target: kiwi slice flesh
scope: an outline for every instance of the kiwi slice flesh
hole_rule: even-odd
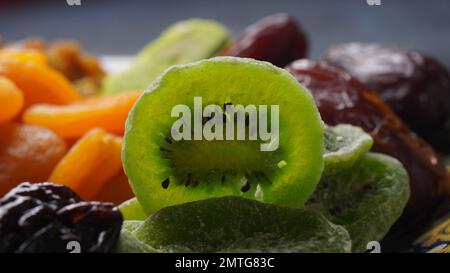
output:
[[[145,220],[148,216],[143,209],[136,197],[135,197],[126,201],[119,205],[119,209],[121,212],[123,216],[124,220]]]
[[[350,238],[346,229],[329,221],[321,214],[316,211],[300,208],[290,208],[267,204],[239,197],[222,197],[192,202],[164,208],[151,216],[133,229],[130,234],[135,238],[123,238],[124,241],[129,241],[128,245],[136,246],[126,250],[132,252],[141,249],[140,245],[144,244],[153,251],[164,252],[308,252],[350,252],[351,246]]]
[[[324,126],[312,97],[289,73],[268,63],[249,59],[230,57],[219,57],[191,64],[171,67],[148,88],[139,99],[130,113],[126,125],[123,149],[123,162],[125,171],[138,200],[148,215],[164,207],[186,202],[224,196],[240,196],[265,202],[293,207],[301,207],[314,190],[320,178],[323,168],[323,136]],[[279,106],[279,121],[278,148],[271,151],[261,151],[262,141],[258,140],[204,140],[173,140],[171,132],[172,126],[177,119],[171,116],[172,108],[177,105],[187,105],[192,111],[195,97],[201,97],[203,105],[217,105],[221,107],[229,104],[246,106],[275,105]],[[271,129],[271,116],[268,120]]]
[[[323,174],[326,175],[351,167],[362,156],[370,150],[373,144],[373,140],[371,136],[358,127],[346,124],[340,124],[335,126],[326,126],[324,144],[325,151],[324,152],[324,163],[325,165]]]
[[[229,40],[229,34],[226,28],[220,24],[214,21],[198,19],[191,19],[174,24],[162,33],[161,36],[141,50],[136,57],[129,69],[120,73],[107,76],[103,83],[103,92],[108,95],[131,90],[142,90],[146,87],[160,74],[167,68],[176,64],[185,64],[214,56]]]
[[[410,192],[407,172],[399,161],[386,155],[372,153],[368,153],[363,156],[351,167],[336,173],[327,174],[323,176],[315,192],[308,201],[306,207],[320,211],[331,221],[336,224],[342,225],[348,229],[353,243],[352,249],[355,253],[364,251],[368,242],[381,240],[400,216],[409,198]]]
[[[325,167],[321,177],[327,177],[344,169],[352,167],[361,157],[369,151],[373,143],[372,137],[358,127],[346,124],[341,124],[334,126],[326,126],[324,136],[324,155],[323,155]],[[119,207],[125,220],[145,220],[148,216],[144,211],[136,198],[135,197],[119,205]]]

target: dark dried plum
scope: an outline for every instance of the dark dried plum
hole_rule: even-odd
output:
[[[431,142],[437,147],[450,146],[450,72],[435,59],[423,55],[416,51],[408,50],[395,46],[365,43],[348,43],[333,46],[328,51],[325,57],[326,61],[346,71],[369,88],[377,92],[409,126],[413,130]]]
[[[307,37],[305,33],[298,23],[293,18],[286,14],[276,14],[267,17],[251,25],[244,30],[231,45],[224,50],[221,55],[252,58],[258,60],[271,62],[273,64],[282,67],[297,59],[306,57],[308,49]]]
[[[4,198],[7,198],[11,196],[18,196],[29,197],[37,199],[45,203],[50,206],[55,210],[59,209],[67,205],[77,203],[83,201],[80,197],[70,189],[64,186],[46,182],[42,183],[36,184],[26,182],[23,183],[6,194]]]
[[[118,209],[112,204],[97,202],[81,202],[76,204],[70,205],[63,208],[57,212],[58,217],[61,222],[72,229],[75,229],[80,235],[80,242],[82,246],[86,245],[89,246],[88,252],[108,252],[112,250],[120,233],[122,222],[122,216]]]
[[[383,153],[390,155],[400,160],[407,170],[410,177],[411,191],[411,198],[402,216],[392,229],[389,236],[396,245],[402,240],[409,240],[418,227],[429,221],[430,216],[440,200],[447,196],[450,191],[450,184],[446,169],[432,148],[424,141],[411,132],[395,113],[380,98],[376,93],[370,90],[347,73],[326,63],[307,60],[299,60],[288,66],[287,70],[303,85],[311,92],[317,104],[323,120],[328,124],[333,125],[341,123],[347,123],[361,127],[366,131],[371,134],[375,141],[374,150]]]
[[[72,241],[79,242],[82,252],[111,252],[118,238],[122,222],[122,214],[112,204],[96,202],[83,202],[73,191],[66,187],[49,183],[34,184],[23,183],[11,191],[0,200],[0,253],[9,252],[67,252],[67,244]]]

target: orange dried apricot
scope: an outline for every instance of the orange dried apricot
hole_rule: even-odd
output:
[[[31,107],[24,113],[23,120],[25,123],[43,126],[53,130],[64,138],[75,138],[80,137],[88,131],[94,128],[100,128],[112,133],[122,134],[124,131],[125,122],[129,112],[140,95],[141,92],[133,91],[108,97],[97,97],[88,99],[75,103],[63,106],[39,104]]]
[[[68,104],[77,101],[80,97],[76,90],[66,78],[60,73],[44,65],[31,62],[21,62],[0,60],[0,76],[4,76],[14,82],[21,91],[23,92],[25,100],[25,107],[38,103],[61,104]]]
[[[70,150],[67,154],[58,164],[48,180],[51,182],[68,186],[84,199],[91,200],[98,194],[105,184],[108,181],[117,174],[122,167],[121,160],[121,149],[122,139],[106,132],[100,129],[93,129],[80,139]]]
[[[23,106],[24,102],[23,94],[22,93],[13,82],[6,78],[0,76],[0,123],[11,120],[13,118],[20,112]]]
[[[8,61],[27,62],[31,62],[43,65],[44,65],[48,64],[46,55],[42,52],[34,49],[27,49],[23,48],[19,49],[11,48],[5,48],[0,50],[0,61]]]
[[[29,125],[22,125],[14,123],[5,123],[0,126],[0,197],[18,184],[25,181],[34,182],[41,182],[46,180],[54,168],[67,151],[66,142],[53,132],[45,128]]]
[[[134,195],[129,184],[128,179],[123,170],[120,170],[118,174],[117,174],[111,179],[106,183],[97,196],[95,196],[94,200],[104,202],[110,202],[118,205],[122,203],[127,200],[131,199]]]

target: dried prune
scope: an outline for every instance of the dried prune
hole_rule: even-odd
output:
[[[19,186],[13,189],[4,196],[4,199],[15,196],[29,197],[32,198],[37,199],[49,206],[54,210],[58,210],[67,205],[77,203],[83,200],[70,189],[66,187],[46,182],[46,183],[33,184],[29,183],[23,183]]]
[[[407,170],[410,177],[411,198],[401,218],[391,230],[386,243],[388,247],[392,243],[398,245],[409,240],[418,227],[428,221],[431,214],[440,200],[449,194],[450,188],[449,178],[446,169],[432,148],[424,141],[409,130],[395,113],[391,109],[377,94],[366,87],[347,73],[326,63],[307,60],[300,60],[293,63],[286,68],[303,85],[312,93],[324,121],[328,124],[333,125],[341,123],[347,123],[361,127],[366,131],[371,134],[375,142],[373,150],[390,155],[400,160]]]
[[[306,57],[308,49],[308,42],[306,34],[297,22],[293,18],[286,14],[275,14],[262,19],[246,28],[220,55],[251,58],[259,60],[271,62],[273,64],[282,67],[297,59]]]
[[[81,252],[108,252],[112,250],[118,238],[123,220],[120,211],[110,203],[88,202],[82,201],[73,191],[66,187],[49,183],[31,184],[26,182],[21,184],[0,199],[0,241],[0,253],[9,252],[68,252],[67,247],[69,242],[74,241],[80,244]]]
[[[377,92],[383,100],[387,102],[400,117],[406,122],[408,126],[437,147],[441,148],[450,147],[450,99],[450,72],[436,60],[415,51],[387,45],[366,43],[348,43],[332,46],[328,51],[325,57],[326,61],[346,71],[369,88]]]

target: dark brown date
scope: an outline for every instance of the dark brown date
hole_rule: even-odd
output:
[[[443,148],[450,146],[450,75],[447,69],[434,59],[423,55],[416,51],[408,50],[399,47],[366,43],[349,43],[332,46],[327,53],[324,60],[346,71],[369,88],[377,92],[407,124],[411,129],[429,141],[436,147]]]
[[[430,216],[440,200],[450,192],[450,184],[446,169],[432,148],[425,142],[409,130],[387,104],[383,102],[377,94],[366,87],[347,73],[326,63],[307,60],[299,60],[288,66],[287,70],[304,86],[312,93],[322,117],[327,124],[333,125],[341,123],[348,123],[361,127],[366,131],[371,134],[375,142],[373,150],[390,155],[400,160],[408,171],[410,177],[411,197],[403,215],[391,230],[389,235],[386,239],[385,245],[392,250],[392,243],[397,247],[413,238],[419,227],[430,220]]]
[[[297,59],[306,57],[308,49],[307,37],[305,33],[298,23],[291,17],[286,14],[276,14],[262,19],[245,29],[220,55],[251,58],[269,62],[282,68],[289,63]]]

